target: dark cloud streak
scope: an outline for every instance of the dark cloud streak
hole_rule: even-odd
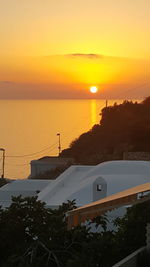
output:
[[[13,81],[9,81],[8,79],[8,81],[6,80],[4,81],[0,81],[0,84],[14,84],[14,82]]]
[[[72,54],[68,54],[64,56],[75,58],[80,58],[95,59],[102,59],[103,57],[103,55],[95,54],[91,54],[93,53],[89,54],[78,53],[74,53]]]

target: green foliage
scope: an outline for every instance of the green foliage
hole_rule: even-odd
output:
[[[75,208],[74,201],[68,201],[68,203],[64,204],[57,210],[46,208],[45,204],[38,201],[36,197],[29,197],[23,198],[19,197],[14,197],[11,205],[7,210],[0,209],[0,235],[1,239],[0,246],[1,255],[0,260],[0,266],[5,267],[9,266],[10,267],[44,267],[49,266],[53,267],[78,266],[78,262],[81,260],[80,266],[93,266],[92,262],[101,266],[99,262],[103,261],[104,254],[109,249],[113,242],[106,242],[114,235],[111,232],[107,233],[106,232],[94,234],[89,231],[90,228],[82,227],[77,227],[68,232],[67,227],[67,223],[66,212],[71,209]],[[104,266],[111,266],[112,258],[110,257],[105,262]],[[101,220],[104,224],[105,219]],[[101,252],[99,255],[99,248]],[[88,256],[88,263],[86,259]],[[112,255],[112,249],[110,253]]]
[[[143,250],[143,252],[139,254],[138,259],[138,267],[149,267],[150,265],[150,252],[149,252],[145,250],[144,252]]]
[[[81,250],[77,253],[76,253],[74,257],[68,261],[67,266],[68,267],[91,267],[96,266],[101,267],[105,266],[106,267],[110,267],[116,260],[117,262],[117,256],[115,252],[115,244],[112,232],[106,232],[102,234],[91,234],[90,239],[85,242],[84,240],[81,244]]]
[[[107,220],[105,216],[97,217],[93,220],[97,227],[101,226],[103,231],[95,233],[90,231],[90,227],[80,226],[74,228],[68,231],[67,226],[67,221],[66,212],[75,208],[75,204],[74,201],[70,201],[60,206],[56,211],[46,207],[45,203],[38,201],[36,197],[28,197],[24,198],[20,197],[14,197],[11,206],[6,209],[0,209],[0,249],[1,253],[0,262],[0,267],[86,267],[91,267],[95,266],[100,267],[109,267],[145,244],[145,227],[148,221],[150,223],[150,201],[129,208],[126,215],[121,219],[117,219],[115,222],[118,228],[118,232],[108,231],[106,229]]]
[[[141,151],[150,152],[150,144],[149,140],[150,132],[150,96],[140,103],[125,101],[121,105],[114,104],[114,106],[109,106],[103,109],[101,115],[102,115],[101,120],[99,125],[95,125],[91,130],[83,134],[78,138],[71,143],[69,148],[62,151],[61,156],[74,157],[78,163],[87,164],[96,164],[106,160],[119,159],[123,159],[123,152],[128,151]]]
[[[119,254],[122,258],[138,249],[139,248],[146,245],[146,226],[150,221],[150,201],[146,201],[137,205],[135,205],[127,209],[127,211],[126,215],[122,218],[118,218],[115,220],[115,224],[118,228],[118,230],[115,235],[116,241],[117,244],[121,244],[118,246],[119,250]]]
[[[51,251],[66,249],[64,248],[64,242],[66,247],[69,240],[69,232],[66,231],[66,223],[64,220],[64,215],[68,207],[67,205],[63,205],[60,209],[56,210],[47,209],[44,203],[37,201],[36,197],[28,198],[15,197],[10,207],[6,210],[0,210],[0,230],[1,242],[0,246],[1,254],[1,266],[20,266],[19,264],[24,264],[22,266],[44,266],[40,264],[42,250],[45,254],[45,258],[41,261],[44,262],[48,261],[49,253],[51,253],[51,257],[54,262],[54,251],[52,254]],[[74,203],[69,203],[69,207],[72,208],[74,207]],[[50,266],[58,266],[54,264]]]

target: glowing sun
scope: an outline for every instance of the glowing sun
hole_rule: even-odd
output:
[[[91,86],[90,88],[90,92],[93,93],[97,93],[98,92],[98,88],[95,86]]]

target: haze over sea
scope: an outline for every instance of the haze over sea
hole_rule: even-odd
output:
[[[0,103],[1,125],[0,138],[0,147],[5,148],[6,152],[5,167],[5,178],[20,178],[18,179],[26,178],[30,173],[30,161],[36,159],[46,156],[58,156],[58,138],[57,133],[61,133],[61,145],[62,149],[67,148],[71,141],[72,141],[84,132],[89,130],[94,124],[99,123],[101,109],[106,105],[105,100],[72,100],[1,100]],[[123,102],[123,100],[109,100],[107,105],[111,105],[117,102],[118,104]],[[0,159],[0,172],[2,167],[2,153]]]

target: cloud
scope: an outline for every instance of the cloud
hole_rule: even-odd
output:
[[[98,54],[94,54],[90,53],[92,54],[77,53],[72,53],[74,54],[68,54],[64,56],[75,58],[81,58],[94,59],[98,59],[103,58],[103,55]]]
[[[11,81],[7,80],[9,81],[5,80],[4,81],[0,81],[0,84],[15,84],[13,83],[15,82]]]
[[[70,54],[66,54],[62,55],[64,54],[48,55],[42,56],[42,58],[52,59],[53,58],[59,58],[63,57],[72,59],[79,58],[85,59],[98,60],[111,60],[111,61],[115,60],[119,61],[121,60],[126,61],[133,60],[131,61],[140,60],[141,62],[141,59],[136,59],[125,57],[112,56],[99,54],[91,53],[72,53]]]

